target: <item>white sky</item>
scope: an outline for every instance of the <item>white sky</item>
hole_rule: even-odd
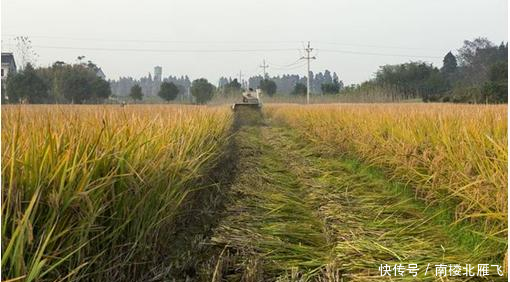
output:
[[[264,58],[270,66],[269,75],[288,73],[306,75],[306,66],[292,65],[293,69],[282,70],[281,66],[293,63],[302,55],[303,42],[310,40],[318,60],[312,61],[312,72],[327,70],[336,71],[345,84],[357,83],[370,78],[380,65],[400,63],[421,58],[440,67],[444,53],[461,47],[463,40],[483,36],[496,43],[507,41],[508,27],[507,2],[503,0],[345,0],[338,1],[266,0],[143,0],[1,0],[2,51],[14,51],[12,37],[18,35],[30,36],[39,58],[36,64],[46,66],[56,61],[75,62],[78,55],[83,55],[102,67],[107,77],[115,79],[121,76],[141,77],[152,71],[155,65],[163,66],[163,76],[188,74],[192,79],[204,77],[215,83],[220,76],[237,77],[240,70],[247,75],[261,74],[262,70],[259,66]],[[349,52],[370,53],[355,54]]]

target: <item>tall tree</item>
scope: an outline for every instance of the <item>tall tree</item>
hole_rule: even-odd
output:
[[[28,64],[35,64],[37,60],[38,56],[38,55],[34,50],[32,46],[32,43],[29,37],[23,36],[18,36],[14,38],[14,39],[16,46],[17,51],[20,62],[20,69],[23,70],[26,66]]]
[[[321,90],[323,94],[337,94],[340,90],[340,86],[337,81],[337,83],[325,83],[321,84]]]
[[[441,72],[446,75],[450,75],[456,72],[457,70],[457,60],[455,56],[450,52],[448,52],[445,56],[443,60],[443,65],[441,69]]]
[[[179,92],[179,88],[172,82],[165,82],[161,83],[160,89],[158,93],[158,96],[162,98],[163,100],[168,101],[175,100]]]
[[[51,67],[40,68],[36,71],[45,81],[49,85],[50,89],[51,102],[66,103],[95,103],[100,102],[104,99],[108,98],[112,93],[109,82],[102,78],[96,75],[96,70],[85,64],[66,64],[60,61],[56,61]]]
[[[191,93],[195,98],[197,103],[200,104],[204,104],[211,100],[214,94],[214,87],[215,86],[210,83],[205,78],[201,78],[193,81],[191,87]]]
[[[466,39],[463,46],[458,50],[459,61],[461,66],[472,65],[477,63],[477,54],[479,57],[479,51],[484,50],[490,49],[495,47],[493,43],[486,38],[482,37],[478,37],[471,41]]]
[[[91,75],[84,69],[76,67],[72,72],[66,73],[64,79],[63,83],[64,89],[64,95],[67,100],[74,104],[82,104],[87,100],[91,98],[92,88],[91,82],[92,80]]]
[[[333,79],[331,75],[331,72],[329,70],[325,70],[323,78],[323,83],[333,83]]]
[[[135,85],[131,87],[130,93],[129,95],[132,99],[136,101],[137,100],[142,100],[143,96],[142,88],[137,84],[135,84]]]
[[[472,41],[466,40],[463,47],[458,50],[458,59],[459,63],[462,68],[461,79],[462,84],[472,86],[481,84],[488,80],[488,77],[491,66],[499,61],[506,60],[506,55],[502,56],[507,50],[507,49],[501,52],[500,48],[487,39],[485,38],[477,38]]]
[[[498,62],[500,63],[493,64],[490,70],[489,75],[489,81],[484,84],[482,88],[482,99],[484,99],[486,103],[508,103],[508,66],[507,62]]]
[[[259,86],[262,91],[266,94],[271,97],[276,93],[277,87],[276,83],[274,81],[267,78],[266,78],[262,80],[261,79]]]
[[[422,62],[411,62],[397,65],[389,65],[381,66],[377,72],[374,81],[377,85],[384,86],[392,86],[396,88],[407,97],[420,96],[426,101],[428,101],[430,96],[434,94],[443,92],[446,90],[444,80],[439,74],[440,70],[430,64]]]
[[[37,74],[35,70],[30,63],[27,63],[23,71],[17,73],[13,75],[9,75],[6,82],[6,91],[9,101],[13,103],[23,102],[34,103],[42,103],[47,102],[48,96],[48,86],[42,78]]]
[[[7,99],[5,84],[6,83],[2,83],[0,84],[1,90],[0,89],[1,99],[1,103],[4,104],[8,102]]]
[[[234,79],[227,84],[228,87],[235,90],[241,90],[241,86],[242,87],[240,83],[239,83],[237,79],[238,78]]]
[[[242,91],[242,87],[240,83],[239,83],[237,79],[233,79],[228,82],[221,87],[221,92],[226,96],[238,96]]]
[[[96,78],[92,80],[91,88],[93,97],[99,100],[104,99],[106,99],[111,96],[112,93],[111,90],[109,82],[99,77],[94,77]]]
[[[293,95],[297,95],[302,96],[306,95],[307,91],[307,88],[305,84],[301,83],[296,83],[292,92],[290,93]]]

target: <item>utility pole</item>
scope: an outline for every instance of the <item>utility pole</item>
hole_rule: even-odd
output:
[[[191,94],[191,86],[188,86],[187,89],[187,95],[190,102],[193,103],[193,96]]]
[[[240,69],[239,74],[239,81],[238,81],[241,85],[241,87],[244,87],[244,84],[242,80],[243,74],[242,76],[242,72]]]
[[[310,60],[314,60],[317,58],[314,56],[311,57],[310,54],[312,52],[313,48],[310,47],[310,42],[309,40],[307,46],[305,49],[307,55],[306,57],[302,57],[299,59],[306,59],[307,61],[307,104],[309,104],[310,88]]]
[[[260,66],[259,67],[263,68],[263,75],[264,77],[263,76],[264,80],[267,76],[266,68],[267,68],[270,66],[266,65],[265,58],[263,61],[263,64]]]

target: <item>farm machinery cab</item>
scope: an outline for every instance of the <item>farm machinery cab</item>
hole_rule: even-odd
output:
[[[233,110],[236,111],[242,108],[249,108],[259,110],[262,106],[262,104],[260,98],[260,89],[254,90],[250,87],[248,91],[243,92],[242,97],[242,102],[233,104],[232,107]]]

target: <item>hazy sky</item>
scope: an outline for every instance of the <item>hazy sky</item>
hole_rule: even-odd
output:
[[[335,71],[346,84],[361,82],[371,77],[380,65],[400,63],[412,60],[423,60],[439,66],[445,53],[460,48],[464,40],[482,36],[496,43],[507,40],[507,0],[350,0],[334,1],[318,0],[312,1],[290,0],[286,1],[268,0],[249,1],[233,0],[150,0],[141,1],[119,0],[1,0],[2,51],[13,51],[12,36],[29,35],[39,56],[37,65],[47,66],[57,60],[75,63],[77,55],[83,55],[102,67],[107,77],[113,79],[123,76],[141,77],[152,71],[154,66],[162,65],[164,76],[186,74],[193,78],[205,77],[215,83],[221,75],[237,77],[241,69],[245,77],[262,73],[260,66],[264,58],[269,65],[269,75],[288,73],[306,75],[306,66],[301,63],[293,64],[301,55],[304,42],[310,40],[317,60],[312,62],[312,71],[316,72],[328,69]]]

